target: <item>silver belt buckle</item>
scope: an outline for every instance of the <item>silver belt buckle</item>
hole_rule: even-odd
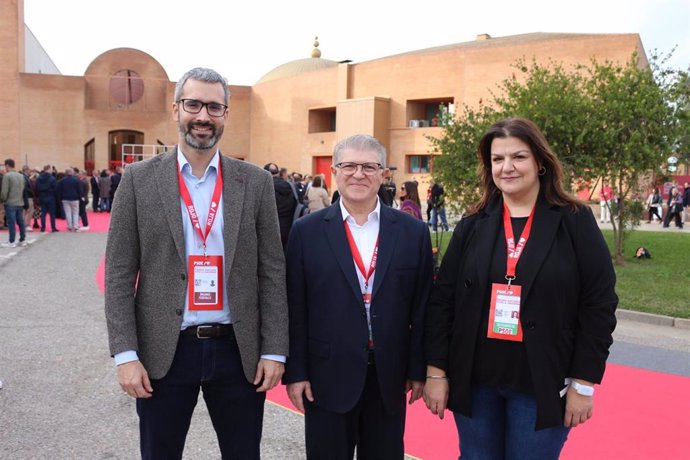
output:
[[[213,327],[215,327],[211,325],[199,325],[198,327],[197,325],[196,334],[197,338],[202,339],[207,339],[212,337],[207,336],[203,336],[203,337],[199,335],[199,331],[203,329],[209,329]]]

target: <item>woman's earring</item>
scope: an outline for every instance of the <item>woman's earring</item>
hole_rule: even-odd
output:
[[[543,166],[541,166],[538,171],[538,175],[541,176],[545,175],[546,171],[546,168]]]

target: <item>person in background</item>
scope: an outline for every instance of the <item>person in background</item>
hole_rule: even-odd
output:
[[[110,170],[106,169],[101,172],[99,181],[100,203],[100,207],[102,212],[110,212],[111,206],[111,192],[110,194],[111,186],[111,174]]]
[[[431,216],[431,222],[434,233],[436,232],[439,221],[440,220],[443,230],[448,232],[449,228],[447,221],[445,206],[445,192],[443,186],[435,181],[431,188],[431,203],[432,207]]]
[[[9,233],[9,241],[0,243],[1,247],[12,248],[18,246],[15,240],[17,227],[19,229],[19,246],[27,246],[26,239],[26,230],[23,211],[26,185],[25,178],[23,175],[15,170],[15,163],[13,159],[6,159],[4,165],[6,172],[4,175],[0,189],[0,202],[4,202],[4,207]]]
[[[264,170],[268,171],[272,176],[273,182],[273,186],[275,193],[275,201],[280,228],[281,243],[285,251],[291,227],[293,223],[295,210],[297,203],[291,184],[281,176],[281,169],[274,163],[269,163],[264,166]]]
[[[91,189],[92,199],[92,208],[95,213],[101,212],[100,207],[100,199],[99,176],[99,171],[96,169],[92,169],[89,180]]]
[[[648,219],[647,223],[652,223],[653,216],[657,217],[659,223],[663,222],[662,221],[661,210],[663,201],[658,188],[654,188],[649,195],[646,201],[647,206],[648,210]]]
[[[31,168],[27,165],[23,165],[21,172],[25,180],[24,203],[23,210],[24,208],[24,220],[27,232],[33,232],[33,227],[31,224],[34,211],[33,203],[34,191],[31,182]]]
[[[313,180],[313,182],[307,194],[308,205],[310,212],[313,212],[327,207],[331,205],[327,191],[323,188],[322,183],[323,180],[321,175],[316,175]]]
[[[402,184],[400,196],[401,198],[401,203],[399,209],[402,211],[412,215],[419,220],[423,220],[421,210],[421,203],[419,198],[417,182],[411,181],[407,181]]]
[[[587,422],[593,414],[595,386],[602,380],[616,322],[616,279],[609,250],[590,208],[563,190],[564,171],[538,127],[529,120],[509,117],[491,126],[479,142],[480,171],[484,194],[459,222],[446,251],[427,311],[424,336],[427,367],[424,399],[431,412],[443,419],[445,408],[452,410],[459,436],[462,458],[557,460],[571,428]]]
[[[677,186],[673,186],[669,193],[669,198],[667,203],[668,209],[664,222],[663,227],[668,229],[671,219],[674,219],[676,228],[682,229],[683,227],[682,216],[684,207],[683,204],[683,197],[680,193]]]
[[[58,232],[56,225],[56,220],[57,180],[52,174],[52,169],[50,165],[45,165],[42,171],[36,181],[36,189],[41,205],[41,219],[40,232],[46,232],[46,216],[50,214],[50,224],[52,232]]]
[[[600,192],[600,223],[610,223],[611,219],[611,208],[613,196],[613,192],[611,187],[605,182],[602,182],[602,186]]]
[[[57,188],[57,194],[63,208],[68,232],[77,232],[79,229],[79,205],[82,195],[82,183],[75,174],[74,169],[68,167],[65,171],[65,175],[62,179],[58,181]]]
[[[87,213],[87,209],[89,193],[89,178],[86,176],[85,171],[78,171],[77,168],[74,168],[78,179],[80,183],[79,217],[80,217],[82,224],[78,231],[86,231],[90,230]]]

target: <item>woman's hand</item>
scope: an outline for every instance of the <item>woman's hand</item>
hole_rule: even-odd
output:
[[[569,427],[575,427],[586,422],[593,414],[593,396],[586,396],[578,394],[576,390],[572,387],[569,387],[566,394],[566,403],[564,421],[564,426]],[[593,383],[582,381],[577,382],[591,386],[595,385]]]

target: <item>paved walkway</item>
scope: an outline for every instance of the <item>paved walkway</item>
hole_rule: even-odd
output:
[[[132,459],[138,457],[138,428],[133,401],[123,394],[116,383],[114,365],[108,353],[102,295],[96,285],[95,274],[105,249],[106,233],[30,234],[28,248],[0,249],[0,379],[0,458],[17,459],[69,458],[110,459]],[[690,376],[690,330],[621,320],[615,334],[616,341],[611,354],[611,362]],[[303,420],[299,415],[269,403],[266,407],[262,452],[263,459],[303,459]],[[216,440],[205,406],[202,402],[198,407],[189,433],[185,455],[187,459],[220,458]]]

